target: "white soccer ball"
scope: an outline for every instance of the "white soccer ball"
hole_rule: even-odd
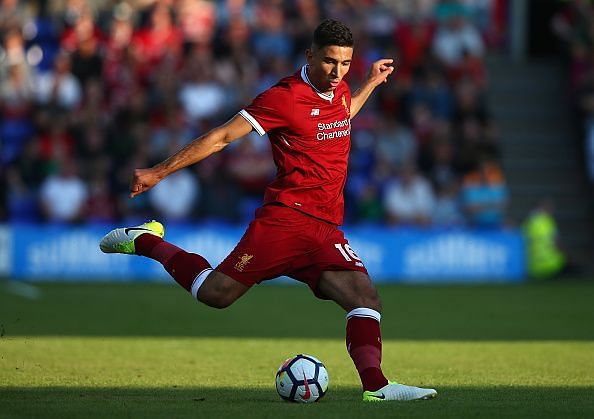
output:
[[[315,402],[324,396],[328,388],[329,380],[328,373],[323,363],[316,358],[310,355],[300,354],[286,360],[279,368],[276,374],[276,388],[278,393],[284,400],[293,402],[310,403]]]

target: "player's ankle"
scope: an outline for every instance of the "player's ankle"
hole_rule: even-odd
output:
[[[159,243],[163,242],[163,238],[147,233],[139,235],[134,241],[136,255],[146,256],[150,256],[152,251]]]
[[[360,373],[361,378],[364,391],[376,391],[388,384],[388,380],[385,377],[380,369],[376,368],[367,368]]]

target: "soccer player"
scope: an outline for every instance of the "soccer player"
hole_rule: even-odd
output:
[[[429,399],[435,397],[436,390],[403,385],[386,379],[381,368],[380,299],[363,263],[337,226],[342,223],[344,207],[343,195],[350,147],[351,119],[356,116],[375,88],[385,82],[394,69],[392,59],[382,59],[373,63],[363,86],[352,95],[344,79],[352,60],[354,43],[351,31],[343,23],[333,20],[325,20],[314,31],[311,48],[306,51],[306,66],[256,97],[253,102],[224,124],[199,137],[170,157],[151,168],[135,169],[131,185],[131,198],[141,194],[175,171],[197,163],[253,130],[261,135],[268,134],[277,171],[276,177],[265,191],[264,201],[238,244],[215,270],[201,255],[187,252],[163,240],[164,228],[159,222],[153,221],[134,227],[114,229],[101,240],[100,247],[103,252],[141,255],[159,261],[176,281],[202,303],[215,308],[227,308],[257,283],[284,275],[306,283],[318,298],[333,300],[347,312],[346,345],[362,381],[363,401],[377,401]]]

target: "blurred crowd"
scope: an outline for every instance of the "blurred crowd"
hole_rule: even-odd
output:
[[[590,180],[594,185],[594,2],[587,0],[577,0],[569,2],[554,15],[552,22],[552,29],[560,41],[565,59],[569,66],[569,77],[572,99],[576,109],[582,134],[586,159],[586,167]]]
[[[499,227],[503,223],[508,194],[500,165],[496,131],[484,98],[488,82],[484,60],[487,49],[500,45],[505,22],[505,0],[420,0],[412,2],[362,0],[219,0],[72,0],[38,1],[0,0],[0,161],[0,220],[15,222],[103,223],[136,221],[158,216],[168,222],[248,220],[261,202],[263,189],[276,173],[267,140],[252,134],[199,164],[168,177],[148,193],[129,200],[128,186],[133,169],[155,164],[206,131],[230,118],[255,96],[281,78],[296,71],[304,62],[303,51],[309,46],[313,29],[326,17],[343,20],[355,34],[355,56],[347,79],[353,91],[362,81],[370,64],[380,57],[395,57],[398,71],[390,82],[380,87],[353,123],[351,159],[346,194],[346,218],[348,223],[381,223],[408,225]],[[592,79],[583,75],[581,84],[592,93]],[[583,60],[592,58],[591,42]]]

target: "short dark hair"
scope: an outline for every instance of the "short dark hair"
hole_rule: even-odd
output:
[[[352,32],[350,30],[346,25],[339,21],[331,19],[326,19],[318,25],[313,34],[313,45],[318,48],[330,46],[353,47],[354,43]]]

